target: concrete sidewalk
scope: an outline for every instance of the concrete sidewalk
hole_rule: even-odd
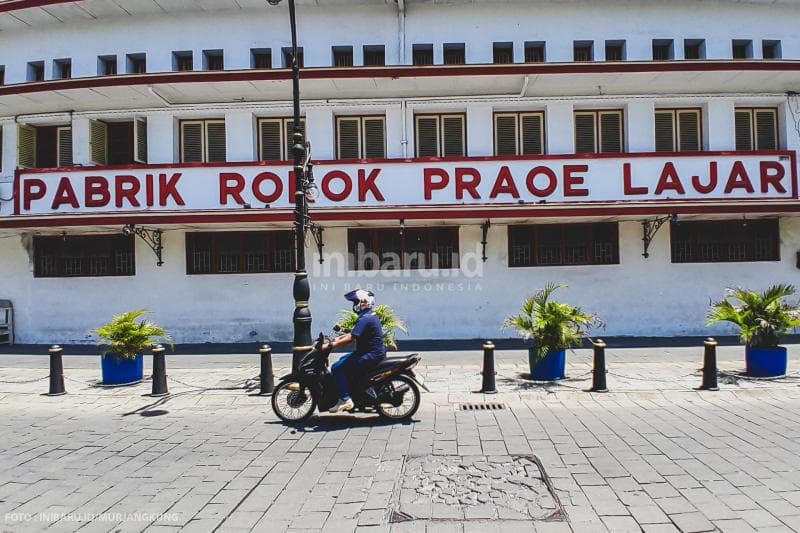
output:
[[[100,376],[98,357],[64,357],[67,396],[47,397],[47,356],[1,355],[0,362],[0,529],[4,531],[388,531],[715,531],[800,531],[800,359],[790,360],[790,376],[775,381],[743,378],[743,348],[720,347],[720,392],[698,391],[703,348],[607,349],[609,394],[583,393],[590,384],[591,350],[578,350],[569,356],[569,379],[551,385],[528,381],[524,351],[498,350],[498,395],[479,395],[481,351],[426,353],[419,369],[433,393],[423,395],[423,405],[411,424],[388,424],[371,415],[319,415],[301,428],[278,423],[265,398],[257,395],[258,355],[168,356],[170,397],[149,398],[150,383],[111,389],[95,386]],[[533,519],[520,504],[528,498],[548,511]],[[288,355],[275,355],[276,375],[289,365]],[[464,410],[469,404],[493,404],[500,409]],[[556,507],[550,508],[545,492],[532,481],[544,483]],[[474,489],[471,495],[458,487],[457,478]]]

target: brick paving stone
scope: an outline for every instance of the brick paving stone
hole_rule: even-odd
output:
[[[715,526],[709,521],[699,512],[695,512],[693,513],[686,513],[670,514],[669,516],[673,523],[684,533],[695,533],[715,530]]]

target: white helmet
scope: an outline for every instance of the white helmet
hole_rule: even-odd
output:
[[[361,309],[360,305],[365,304],[367,308],[371,309],[374,305],[375,299],[374,292],[359,288],[349,292],[344,295],[345,299],[353,303],[353,310],[357,312]]]

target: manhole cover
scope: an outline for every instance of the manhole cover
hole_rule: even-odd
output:
[[[501,403],[467,403],[465,404],[460,404],[460,409],[467,411],[494,410],[501,410],[505,409],[505,405]]]
[[[424,519],[441,520],[545,520],[564,519],[561,507],[539,462],[534,456],[493,457],[475,456],[425,456],[408,458],[405,463],[399,491],[399,499],[392,514],[392,521]]]

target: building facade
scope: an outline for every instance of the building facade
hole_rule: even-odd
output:
[[[777,282],[797,283],[800,254],[796,151],[799,143],[800,39],[795,28],[800,6],[790,1],[572,2],[299,1],[297,5],[302,125],[310,144],[319,194],[309,213],[314,225],[306,244],[314,331],[327,330],[345,304],[340,295],[357,286],[370,286],[407,321],[411,338],[498,338],[503,318],[518,310],[524,298],[550,281],[567,285],[560,295],[606,321],[605,335],[663,336],[731,333],[731,329],[704,327],[708,304],[731,286],[762,288]],[[291,340],[293,249],[290,34],[287,9],[255,0],[203,1],[0,1],[0,298],[13,301],[17,343],[92,342],[91,330],[120,311],[145,307],[183,343]]]

